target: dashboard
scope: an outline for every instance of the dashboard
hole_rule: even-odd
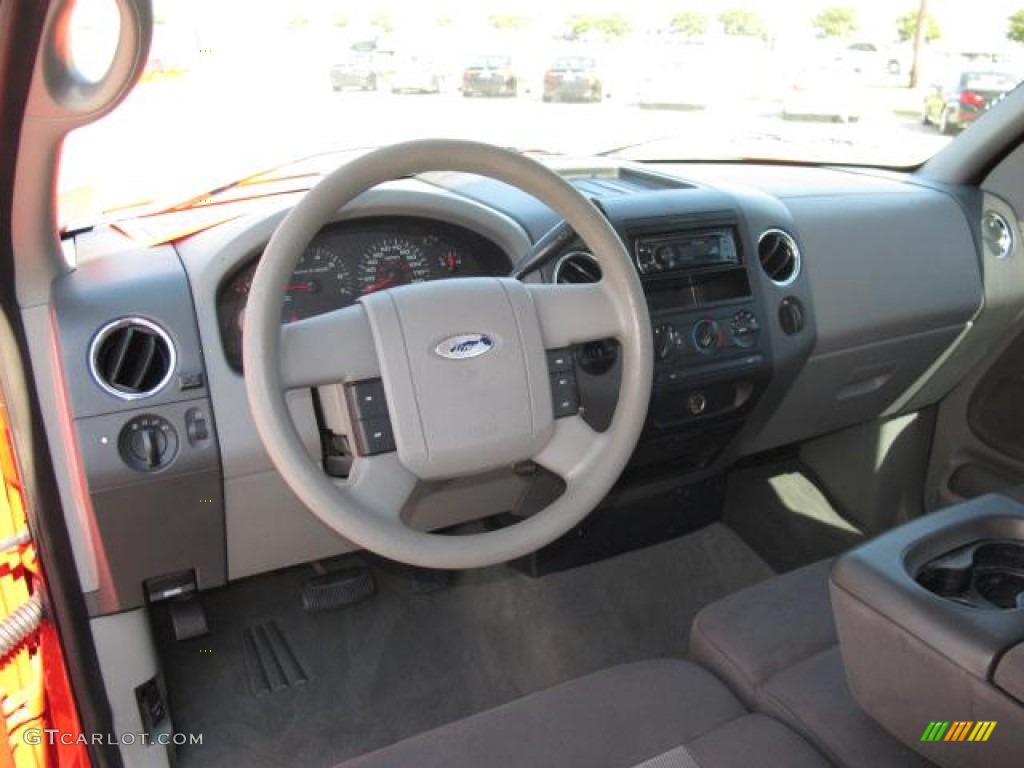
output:
[[[378,217],[337,224],[322,230],[299,257],[285,294],[282,309],[282,323],[308,318],[351,305],[362,295],[410,283],[467,276],[497,276],[507,274],[510,262],[504,252],[490,240],[466,228],[448,223],[413,217]],[[224,352],[231,369],[242,371],[242,327],[251,284],[261,254],[256,253],[223,283],[217,302],[217,313]]]
[[[930,187],[912,174],[871,174],[837,169],[715,165],[638,166],[606,160],[545,159],[597,205],[626,245],[646,295],[656,359],[646,427],[621,484],[690,483],[713,476],[742,457],[931,405],[947,393],[984,344],[967,343],[1000,324],[990,292],[1024,284],[1017,260],[996,252],[980,236],[983,218],[1017,221],[1009,205],[975,188]],[[296,198],[262,200],[232,219],[171,244],[144,247],[105,227],[76,235],[77,268],[54,284],[53,305],[66,396],[81,457],[89,520],[68,520],[90,613],[101,616],[143,604],[161,589],[210,589],[235,579],[350,551],[355,547],[314,517],[277,472],[254,427],[241,364],[242,321],[259,257]],[[450,172],[400,180],[375,188],[340,212],[297,257],[282,309],[282,323],[346,307],[367,294],[409,282],[508,274],[514,261],[561,223],[555,211],[505,184]],[[533,514],[560,491],[543,473],[498,466],[482,475],[424,483],[402,514],[419,526],[434,530],[500,513]],[[310,457],[330,474],[343,477],[354,450],[345,387],[339,384],[288,393],[294,423]],[[595,429],[609,422],[617,401],[621,364],[615,343],[591,343],[570,350],[580,410]],[[600,264],[571,236],[526,280],[580,282],[600,279]]]

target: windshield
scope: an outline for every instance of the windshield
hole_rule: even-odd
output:
[[[1024,36],[1024,11],[1017,13],[1018,0],[968,4],[958,0],[876,2],[872,0],[697,0],[675,3],[658,0],[292,0],[156,0],[154,41],[144,76],[129,98],[112,114],[68,137],[63,155],[60,190],[62,222],[92,220],[130,206],[209,201],[198,193],[299,158],[426,137],[477,139],[525,151],[579,155],[606,153],[644,162],[757,159],[911,167],[925,160],[977,120],[1018,82]],[[85,46],[108,16],[87,13],[99,0],[78,0]],[[250,185],[247,195],[270,193]],[[929,9],[919,25],[919,6]]]

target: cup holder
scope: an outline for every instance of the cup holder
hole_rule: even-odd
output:
[[[916,582],[934,594],[956,602],[981,608],[1007,610],[1024,608],[1024,542],[1012,541],[981,541],[955,550],[925,564],[916,575]]]

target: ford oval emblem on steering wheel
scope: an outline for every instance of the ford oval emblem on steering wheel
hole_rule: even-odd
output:
[[[492,350],[496,345],[496,340],[487,334],[473,333],[449,337],[441,341],[435,348],[435,353],[446,359],[459,360],[472,358],[480,356]]]

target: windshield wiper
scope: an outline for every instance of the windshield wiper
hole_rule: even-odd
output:
[[[662,141],[672,140],[676,136],[670,135],[663,135],[638,141],[604,150],[594,153],[598,157],[605,157],[617,155],[619,153],[639,148]]]

